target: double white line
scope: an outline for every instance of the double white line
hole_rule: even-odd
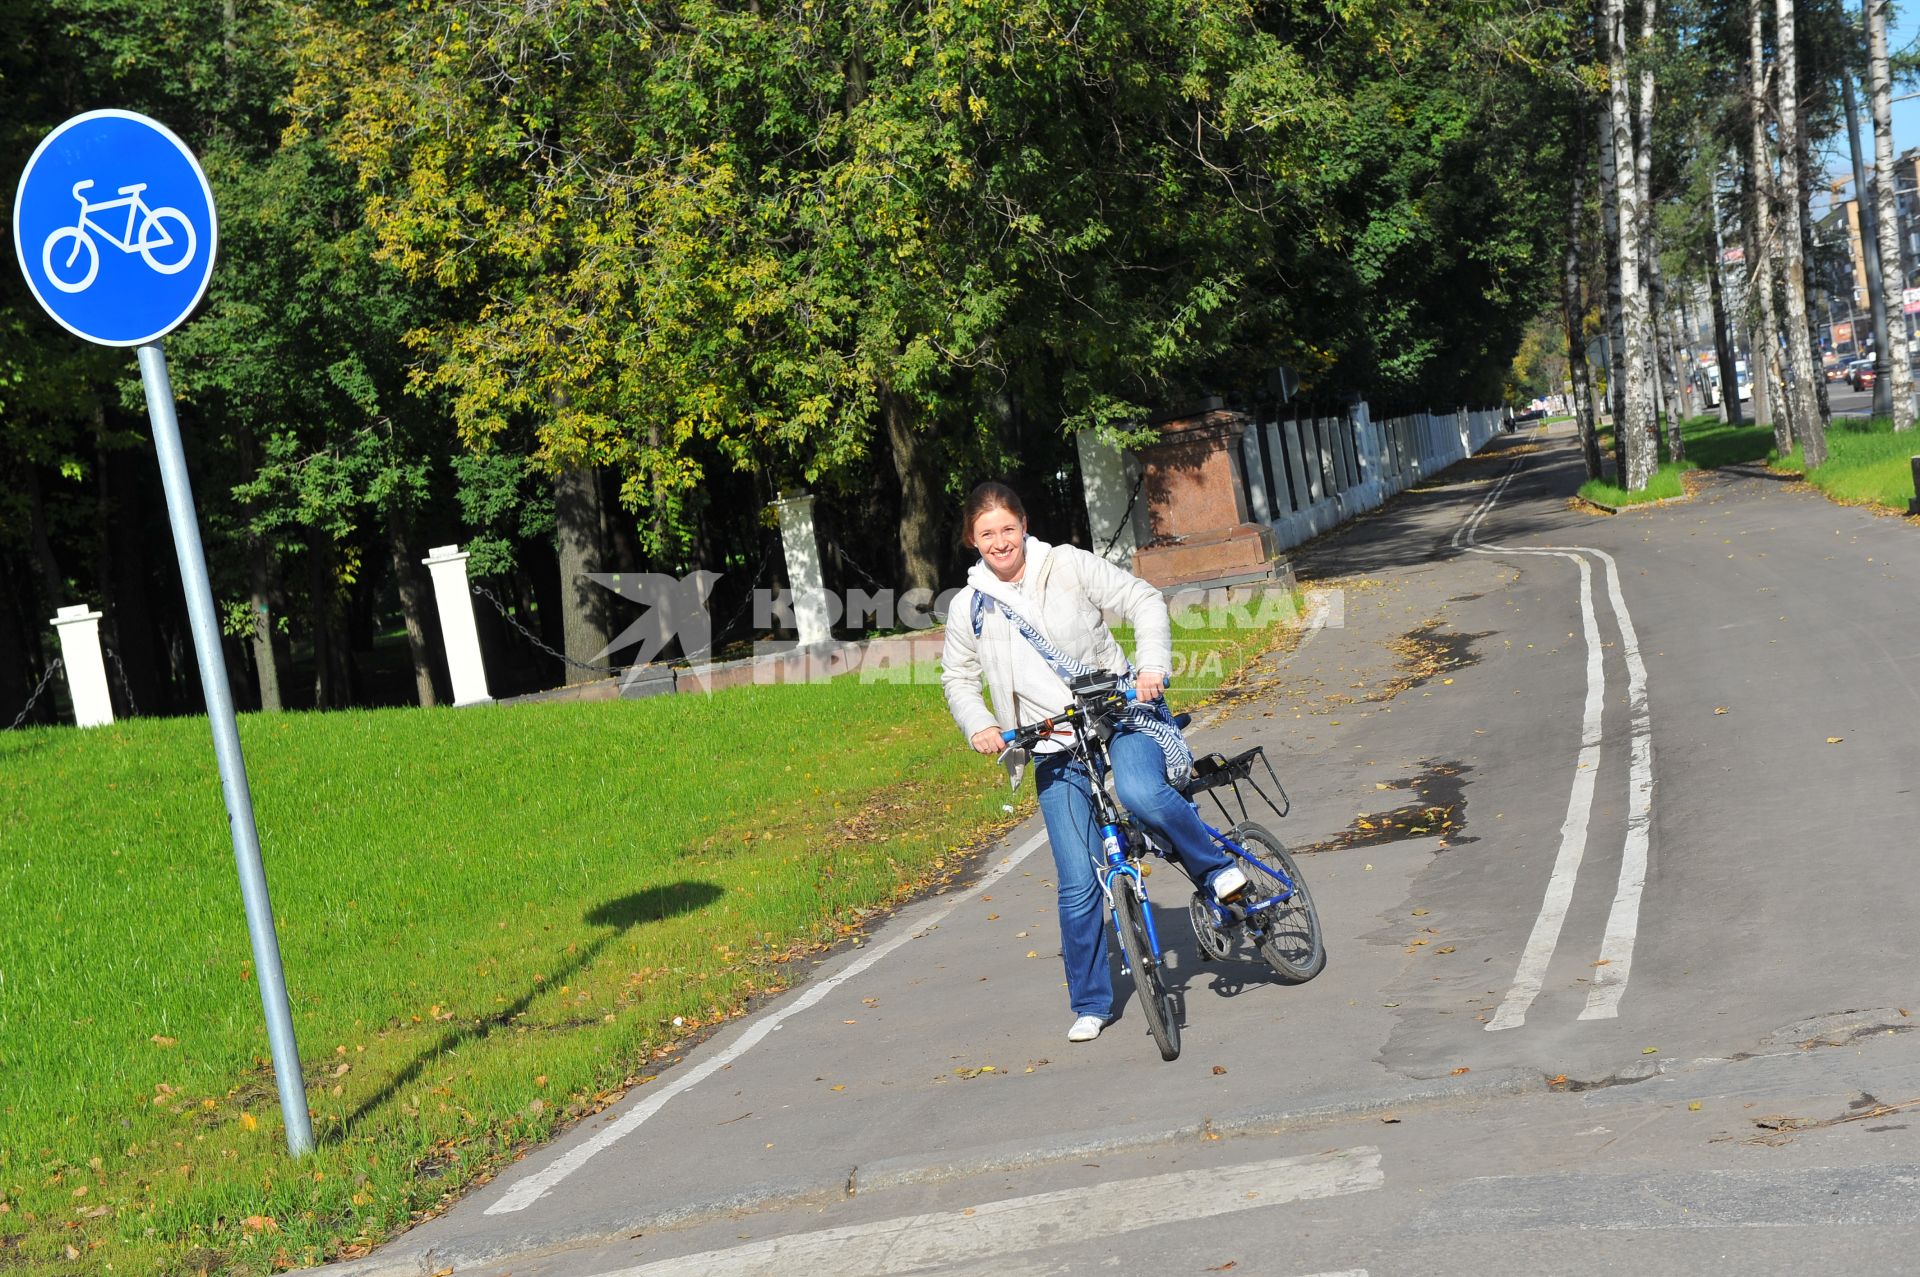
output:
[[[1478,530],[1524,462],[1516,461],[1452,538],[1453,547],[1470,553],[1559,557],[1576,563],[1580,577],[1582,617],[1587,653],[1587,683],[1579,753],[1555,862],[1539,914],[1522,954],[1511,988],[1486,1028],[1491,1031],[1519,1027],[1540,992],[1562,928],[1585,851],[1594,793],[1600,774],[1605,673],[1594,600],[1591,554],[1604,565],[1608,596],[1619,630],[1627,670],[1631,736],[1628,781],[1628,813],[1618,883],[1586,1005],[1579,1019],[1616,1018],[1630,972],[1647,869],[1653,794],[1651,730],[1645,671],[1634,626],[1625,603],[1616,561],[1604,551],[1585,546],[1509,546],[1475,544]]]

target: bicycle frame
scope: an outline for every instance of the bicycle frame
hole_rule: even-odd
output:
[[[122,252],[131,253],[138,251],[134,239],[136,224],[142,212],[152,213],[140,196],[146,187],[145,182],[121,189],[121,198],[90,204],[81,192],[94,184],[90,180],[76,184],[72,193],[80,205],[78,228],[96,232]],[[91,215],[123,206],[128,210],[124,236],[117,236]]]

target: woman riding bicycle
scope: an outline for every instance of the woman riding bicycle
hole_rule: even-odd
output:
[[[981,554],[949,611],[945,634],[942,682],[949,711],[974,750],[993,757],[1004,752],[1002,730],[1055,716],[1073,704],[1065,678],[1085,669],[1132,675],[1139,703],[1160,702],[1172,661],[1169,611],[1157,588],[1076,546],[1053,546],[1030,536],[1020,497],[1003,484],[988,481],[971,492],[963,512],[963,543]],[[1113,991],[1106,953],[1105,901],[1093,868],[1101,842],[1087,769],[1057,741],[1042,741],[1033,752],[1038,799],[1056,864],[1062,951],[1073,1020],[1069,1041],[1092,1041],[1112,1016]],[[1178,734],[1161,703],[1156,716],[1136,715],[1108,743],[1118,801],[1170,851],[1190,877],[1222,900],[1245,888],[1246,874],[1214,842],[1194,808],[1169,782],[1170,753]],[[1122,615],[1134,627],[1138,664],[1131,667],[1102,617],[1107,610]],[[1025,757],[1010,758],[1016,784]],[[981,696],[983,677],[993,708]]]

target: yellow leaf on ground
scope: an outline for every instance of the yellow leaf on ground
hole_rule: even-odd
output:
[[[1833,744],[1842,743],[1844,738],[1836,736],[1831,736],[1826,739],[1826,743]]]
[[[257,1129],[258,1125],[258,1120],[250,1113],[242,1113],[240,1119],[240,1124],[244,1130],[251,1131]]]
[[[249,1231],[264,1233],[273,1233],[279,1231],[279,1226],[273,1218],[261,1215],[254,1215],[246,1217],[242,1222],[243,1227]]]

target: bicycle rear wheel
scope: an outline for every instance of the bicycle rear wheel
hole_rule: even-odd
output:
[[[1113,898],[1121,942],[1146,1022],[1164,1060],[1171,1061],[1178,1057],[1180,1050],[1180,1031],[1171,995],[1165,988],[1158,956],[1152,952],[1144,917],[1145,903],[1134,880],[1116,875]]]
[[[1296,864],[1277,837],[1255,822],[1244,822],[1233,831],[1232,838],[1246,848],[1251,858],[1244,866],[1250,878],[1250,894],[1263,899],[1283,893],[1287,888],[1267,866],[1277,869],[1292,885],[1292,895],[1256,915],[1263,932],[1259,946],[1262,956],[1284,984],[1300,984],[1312,979],[1324,969],[1327,957],[1321,929],[1309,891]]]

